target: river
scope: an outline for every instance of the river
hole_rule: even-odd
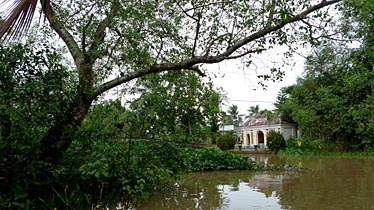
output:
[[[253,160],[270,164],[280,164],[296,165],[311,169],[303,172],[287,171],[276,172],[268,171],[229,171],[194,173],[183,176],[181,180],[175,184],[174,192],[168,193],[160,193],[154,196],[148,201],[140,204],[132,209],[141,210],[162,210],[171,209],[175,210],[184,209],[192,210],[196,209],[203,210],[239,210],[264,209],[268,210],[287,209],[303,210],[308,209],[337,209],[341,210],[364,209],[374,209],[374,158],[344,157],[303,157],[295,158],[257,155],[259,156],[250,156]]]

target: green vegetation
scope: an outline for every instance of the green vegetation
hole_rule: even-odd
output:
[[[238,126],[243,121],[242,116],[244,115],[240,114],[239,113],[238,106],[234,104],[233,104],[228,108],[227,112],[221,113],[223,114],[222,119],[223,124],[226,125],[233,125]]]
[[[0,50],[0,169],[0,209],[84,209],[96,204],[103,205],[121,200],[135,202],[149,197],[154,192],[167,189],[173,179],[183,172],[223,169],[251,169],[255,166],[247,158],[233,155],[217,150],[194,150],[184,148],[185,143],[197,142],[209,135],[213,142],[218,129],[220,117],[221,92],[213,88],[211,82],[204,82],[200,76],[206,76],[203,64],[212,64],[227,60],[241,58],[245,67],[251,64],[251,55],[265,50],[271,46],[310,42],[309,38],[316,34],[322,38],[328,33],[320,27],[315,27],[314,22],[330,23],[328,11],[322,9],[342,0],[322,1],[314,5],[304,1],[281,2],[271,1],[260,4],[250,4],[246,1],[206,3],[205,1],[127,1],[113,0],[93,1],[31,0],[27,1],[7,1],[8,10],[1,14],[0,36],[2,43]],[[41,10],[46,20],[22,41],[27,45],[14,44],[21,32],[29,27],[37,2],[42,2]],[[105,101],[115,89],[117,94],[114,101]],[[143,139],[147,130],[156,138]],[[132,101],[120,95],[131,95]],[[290,56],[292,49],[285,55]],[[278,70],[272,69],[272,74]]]
[[[222,151],[213,148],[211,149],[203,149],[199,150],[187,148],[184,151],[184,157],[183,155],[184,163],[184,170],[187,172],[211,171],[214,170],[252,170],[258,167],[256,163],[251,161],[248,157],[243,156]]]
[[[229,132],[221,135],[217,138],[217,142],[216,143],[218,147],[222,150],[229,150],[234,149],[236,142],[236,137],[233,132]]]
[[[159,138],[180,139],[178,143],[198,143],[204,135],[207,138],[212,137],[218,130],[218,125],[221,112],[219,107],[223,100],[223,96],[222,91],[214,88],[212,81],[203,82],[201,77],[190,71],[173,71],[157,74],[148,75],[136,81],[135,88],[132,89],[133,93],[139,95],[130,105],[130,109],[136,116],[137,120],[136,127],[143,128],[143,133],[138,133],[142,136],[145,129],[149,129],[154,126],[155,135]]]
[[[278,132],[271,130],[267,135],[268,148],[272,151],[274,152],[278,152],[280,149],[284,149],[286,146],[286,142],[282,134]]]
[[[373,16],[374,6],[366,1],[351,1],[344,4],[342,20],[340,27],[344,29],[342,34],[357,43],[353,46],[345,43],[337,43],[332,41],[321,44],[308,58],[306,62],[305,76],[297,81],[297,84],[283,89],[278,98],[277,107],[284,119],[290,119],[297,123],[302,134],[303,145],[308,145],[308,147],[302,147],[303,151],[310,150],[317,152],[369,152],[374,150],[374,70],[374,27]]]

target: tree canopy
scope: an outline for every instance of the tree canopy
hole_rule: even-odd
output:
[[[71,143],[79,125],[85,117],[93,101],[99,96],[112,88],[149,74],[169,71],[190,70],[205,75],[201,64],[216,63],[230,59],[245,58],[250,61],[251,54],[258,53],[277,45],[291,45],[295,43],[306,43],[316,39],[312,34],[327,35],[326,27],[319,27],[320,24],[330,22],[329,10],[323,9],[342,0],[323,1],[316,3],[302,0],[296,1],[218,1],[125,1],[119,0],[85,1],[40,0],[45,21],[43,27],[47,30],[42,30],[40,42],[45,42],[57,36],[69,53],[68,57],[74,61],[77,77],[74,98],[70,99],[73,105],[63,109],[64,120],[56,121],[48,130],[42,143],[44,150],[43,155],[44,159],[56,163],[61,155]],[[30,22],[37,0],[27,1],[5,1],[11,5],[5,14],[5,20],[1,26],[0,31],[5,32],[5,36],[12,42],[13,34],[18,35]]]
[[[341,44],[334,42],[330,42],[317,48],[313,54],[309,56],[306,62],[305,74],[304,78],[300,78],[297,84],[283,89],[278,101],[277,106],[284,115],[290,117],[298,123],[302,133],[306,137],[312,139],[319,139],[323,141],[338,143],[342,145],[344,149],[349,150],[363,149],[365,145],[369,145],[373,146],[374,132],[373,104],[374,94],[373,74],[374,64],[373,48],[374,44],[373,34],[374,30],[374,5],[366,1],[356,1],[354,2],[347,2],[344,12],[341,27],[348,29],[344,34],[348,37],[357,42],[354,45],[345,43]]]
[[[157,135],[164,138],[177,137],[197,137],[201,134],[203,126],[208,126],[213,130],[217,131],[220,112],[220,105],[223,99],[222,93],[214,88],[212,81],[203,82],[199,76],[193,72],[189,71],[172,71],[163,73],[148,75],[142,78],[137,81],[134,89],[134,93],[139,95],[130,105],[131,110],[139,115],[143,120],[143,124],[147,127],[153,126]]]

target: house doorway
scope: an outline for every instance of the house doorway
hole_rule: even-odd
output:
[[[257,135],[258,139],[258,144],[260,148],[263,148],[264,146],[264,133],[262,131],[258,131]]]

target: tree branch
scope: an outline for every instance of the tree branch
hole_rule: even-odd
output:
[[[200,14],[199,12],[197,21],[196,26],[195,37],[193,46],[192,51],[192,56],[195,56],[196,47],[200,31],[200,27],[201,27],[200,23],[201,19],[201,12]]]
[[[42,5],[43,11],[48,10],[50,11],[44,14],[47,18],[51,26],[56,32],[64,42],[67,46],[77,66],[83,61],[83,54],[78,45],[71,34],[69,32],[64,26],[62,22],[58,20],[52,8],[45,8],[49,1],[47,0],[42,0]]]
[[[231,40],[232,34],[228,33],[224,33],[226,34],[222,34],[218,36],[209,42],[209,44],[207,48],[206,49],[205,56],[208,56],[212,47],[215,43],[216,41],[224,37],[224,36],[228,36],[229,34]]]
[[[206,74],[200,70],[197,66],[190,64],[193,63],[202,63],[200,62],[196,62],[201,59],[195,57],[189,61],[182,62],[178,63],[172,63],[156,64],[151,66],[151,67],[132,72],[107,82],[97,87],[94,92],[94,97],[98,96],[106,91],[119,85],[128,82],[132,80],[149,74],[162,72],[164,71],[179,70],[188,69],[196,72],[201,76],[206,76]],[[213,61],[212,61],[212,63],[217,63]]]
[[[270,33],[278,30],[282,28],[286,25],[295,22],[299,21],[307,17],[309,14],[322,8],[333,4],[341,1],[343,0],[334,0],[328,1],[324,0],[320,3],[312,6],[308,8],[302,12],[297,15],[296,15],[285,21],[271,27],[264,28],[264,29],[250,35],[237,42],[232,46],[225,51],[227,52],[222,53],[221,56],[226,57],[230,55],[238,49],[243,46],[266,35]]]
[[[85,26],[82,31],[82,38],[81,43],[83,53],[84,52],[86,52],[86,31],[90,25],[92,21],[93,17],[93,15],[92,13],[88,22]]]
[[[325,0],[320,3],[315,5],[308,8],[302,12],[285,21],[274,26],[265,28],[242,39],[238,41],[221,54],[214,56],[209,56],[207,53],[203,56],[198,56],[183,60],[179,62],[173,63],[168,63],[154,64],[148,68],[144,68],[138,71],[136,71],[107,82],[97,87],[94,92],[94,96],[97,96],[110,89],[124,83],[148,74],[174,70],[191,69],[200,72],[196,66],[198,64],[218,63],[224,60],[228,59],[239,58],[240,55],[236,56],[229,56],[237,50],[245,45],[262,37],[268,34],[278,30],[282,28],[286,25],[303,19],[309,14],[317,10],[329,5],[342,1],[343,0],[337,0],[325,1]],[[256,49],[242,54],[240,56],[244,56],[252,52],[252,53],[260,51],[264,49]]]
[[[189,14],[188,13],[187,11],[183,9],[183,7],[179,4],[178,0],[176,3],[177,5],[186,16],[196,21],[198,21],[196,18]]]
[[[247,55],[253,53],[259,53],[266,50],[265,48],[260,48],[262,49],[250,50],[238,55],[232,56],[225,58],[228,60],[235,59],[246,56]]]
[[[118,4],[118,0],[114,0],[112,3],[110,11],[108,15],[99,23],[97,27],[89,49],[88,50],[86,55],[90,55],[89,56],[90,63],[92,63],[97,59],[101,57],[101,54],[99,50],[100,45],[103,43],[106,34],[105,33],[106,28],[110,25],[111,21],[116,14]]]
[[[266,27],[270,27],[272,23],[275,10],[275,0],[272,0],[271,4],[272,4],[270,9],[269,14],[266,25]]]
[[[209,6],[222,4],[237,3],[234,1],[221,1],[217,2],[213,1],[214,2],[204,4],[198,5],[196,7],[194,6],[183,11],[186,12],[184,13],[191,11],[191,10],[195,10],[201,8],[209,7]]]

